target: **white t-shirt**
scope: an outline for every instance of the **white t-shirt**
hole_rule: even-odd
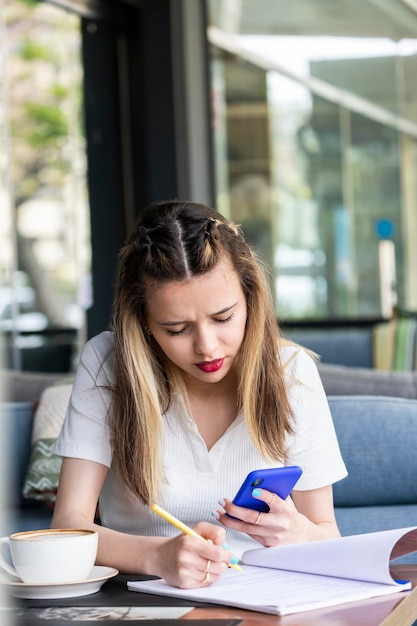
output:
[[[225,497],[233,499],[243,479],[252,470],[283,465],[276,462],[268,462],[259,454],[248,433],[243,415],[239,414],[236,419],[209,451],[179,396],[174,396],[168,411],[164,416],[163,459],[167,484],[163,498],[158,504],[189,526],[203,520],[217,524],[212,512],[219,508],[218,500]],[[106,420],[110,404],[113,379],[113,333],[103,332],[89,341],[82,352],[66,417],[55,447],[56,454],[66,457],[87,459],[104,465],[109,468],[99,501],[101,523],[105,526],[128,534],[167,536],[178,534],[177,529],[154,513],[123,487],[111,466],[112,454]],[[288,465],[299,465],[304,472],[296,485],[296,490],[310,490],[331,484],[345,477],[347,473],[339,448],[325,393],[314,361],[304,350],[290,346],[282,348],[281,356],[289,387],[289,396],[295,417],[294,434],[288,438]],[[227,530],[227,541],[232,552],[239,556],[244,550],[260,546],[257,542],[241,532]]]

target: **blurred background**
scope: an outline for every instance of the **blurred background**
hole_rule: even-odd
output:
[[[4,365],[10,369],[65,373],[74,369],[80,349],[87,338],[109,327],[116,255],[138,212],[153,200],[176,198],[206,202],[237,222],[269,268],[278,319],[285,329],[372,327],[397,315],[417,316],[417,4],[416,0],[220,0],[2,0],[0,23],[0,324]]]

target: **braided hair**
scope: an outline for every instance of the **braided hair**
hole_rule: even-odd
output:
[[[240,228],[213,209],[202,204],[172,200],[150,205],[140,216],[120,253],[116,282],[112,325],[115,339],[115,377],[109,423],[115,467],[128,488],[145,503],[153,502],[161,493],[164,481],[162,465],[162,415],[167,410],[173,391],[186,394],[185,384],[180,371],[166,356],[147,330],[147,314],[146,305],[148,289],[172,281],[186,281],[209,272],[224,258],[228,258],[239,278],[247,306],[247,320],[244,338],[236,359],[239,404],[244,413],[248,429],[255,445],[265,457],[280,460],[285,459],[285,436],[292,431],[291,413],[278,352],[280,337],[267,277],[263,267],[244,237]]]

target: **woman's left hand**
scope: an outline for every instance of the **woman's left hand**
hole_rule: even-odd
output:
[[[244,532],[266,547],[270,547],[284,544],[295,543],[308,540],[307,529],[309,522],[306,517],[298,512],[291,498],[283,500],[277,495],[267,490],[257,489],[261,494],[255,498],[265,502],[271,510],[265,513],[250,509],[237,506],[227,499],[220,501],[225,511],[216,511],[215,516],[222,524],[228,528]]]

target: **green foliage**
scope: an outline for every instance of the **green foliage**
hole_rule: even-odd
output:
[[[65,100],[65,98],[69,97],[69,89],[61,84],[56,83],[50,87],[50,93],[56,100],[60,101]]]
[[[68,125],[64,113],[58,108],[54,106],[36,103],[27,103],[25,107],[31,129],[28,135],[28,141],[31,146],[36,147],[45,147],[53,143],[58,139],[65,137],[68,133]]]
[[[27,61],[42,60],[52,62],[55,60],[55,55],[53,51],[49,48],[41,44],[34,41],[33,39],[25,38],[22,42],[20,49],[20,55],[23,60]]]
[[[37,7],[35,6],[39,5],[39,0],[19,0],[20,3],[32,8]]]

